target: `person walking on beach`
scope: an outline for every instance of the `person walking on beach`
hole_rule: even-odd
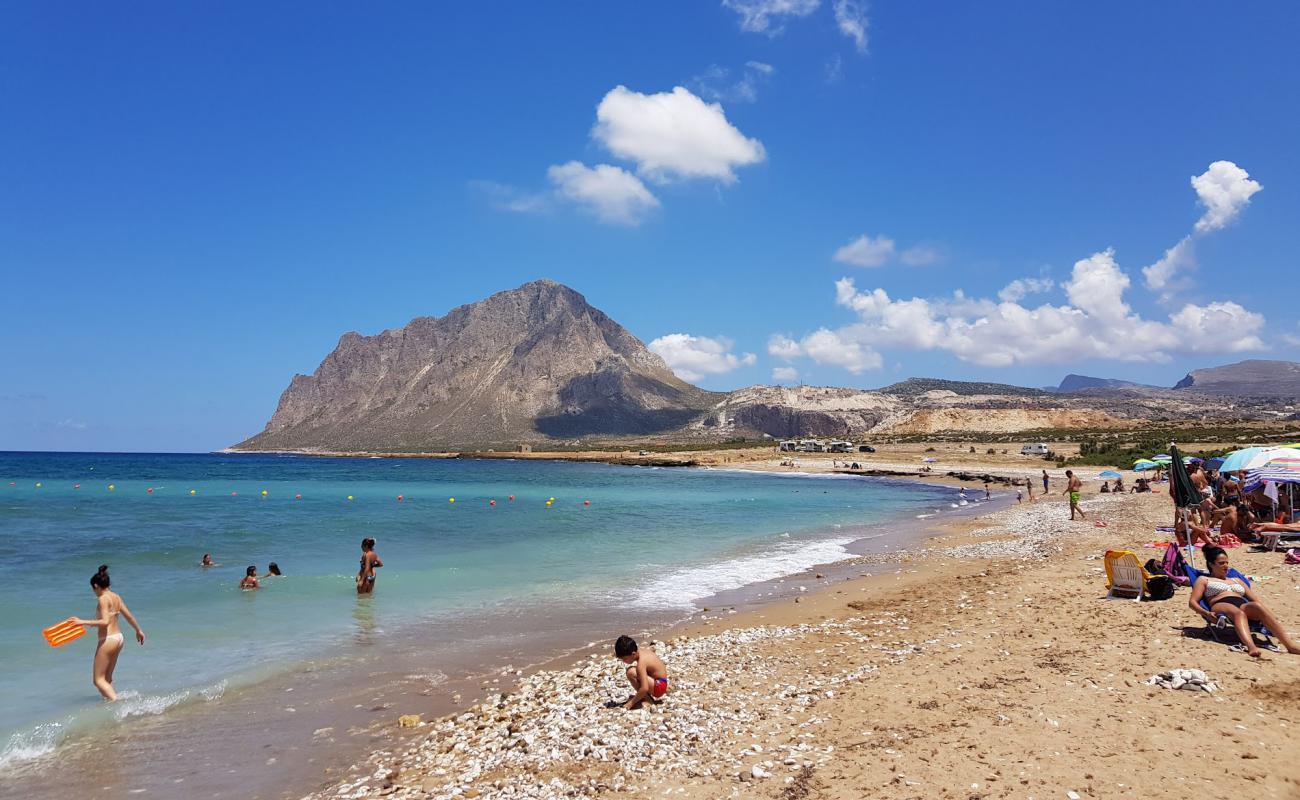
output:
[[[1086,516],[1079,506],[1081,487],[1082,489],[1082,481],[1070,470],[1066,470],[1067,488],[1065,492],[1069,499],[1070,509],[1070,518],[1073,522],[1077,511],[1079,518],[1086,520]]]
[[[1045,469],[1042,472],[1042,476],[1043,492],[1045,496],[1049,491],[1049,476]],[[1069,474],[1067,471],[1067,475]]]
[[[628,666],[625,674],[635,694],[621,705],[626,710],[633,710],[646,700],[658,700],[668,691],[668,677],[666,667],[661,659],[650,649],[640,650],[635,640],[623,634],[615,641],[615,656]]]
[[[370,594],[374,591],[376,575],[375,570],[384,566],[382,561],[374,550],[376,543],[374,538],[367,537],[361,542],[362,554],[359,572],[356,579],[357,594]]]
[[[71,621],[77,625],[98,628],[98,642],[93,661],[92,673],[94,686],[108,702],[115,701],[117,696],[112,684],[114,671],[125,640],[118,624],[118,615],[125,618],[135,631],[137,640],[141,646],[145,641],[145,634],[119,595],[109,589],[111,584],[107,565],[101,565],[96,573],[90,579],[90,585],[97,598],[96,619],[88,620],[74,617]]]
[[[1028,497],[1028,502],[1032,503],[1034,502],[1033,489],[1033,481],[1032,477],[1027,477],[1025,480],[1026,490]]]

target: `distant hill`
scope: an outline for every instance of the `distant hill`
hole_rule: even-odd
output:
[[[996,395],[1034,397],[1046,394],[1044,390],[998,383],[954,381],[939,379],[912,377],[900,382],[875,390],[880,393],[902,396],[916,396],[931,391],[950,391],[961,396],[984,395]]]
[[[1243,397],[1300,397],[1300,363],[1284,361],[1254,359],[1216,367],[1194,370],[1176,384],[1173,389],[1192,391],[1205,394],[1224,395]]]
[[[1159,388],[1146,384],[1142,384],[1118,379],[1102,378],[1073,374],[1069,374],[1063,378],[1059,385],[1055,387],[1055,391],[1065,393],[1081,391],[1087,389],[1110,388]]]
[[[401,451],[496,446],[553,438],[655,434],[680,429],[723,397],[681,381],[643,343],[571,289],[550,280],[539,280],[450,311],[444,318],[418,317],[404,327],[369,337],[347,332],[312,375],[295,375],[264,431],[231,448],[236,450]]]

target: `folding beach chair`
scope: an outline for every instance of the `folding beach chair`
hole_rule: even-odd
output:
[[[1113,550],[1105,552],[1104,563],[1108,581],[1108,592],[1107,599],[1129,599],[1140,601],[1147,590],[1146,581],[1150,576],[1146,573],[1136,555],[1130,551],[1118,551]]]
[[[1238,643],[1235,630],[1226,616],[1222,614],[1218,614],[1214,623],[1207,622],[1207,629],[1212,637],[1221,643],[1233,644]],[[1272,645],[1272,634],[1262,622],[1251,620],[1248,625],[1251,632],[1265,638],[1267,645]],[[1189,578],[1194,586],[1196,579],[1209,575],[1187,563],[1186,570]],[[1248,586],[1252,584],[1247,576],[1234,568],[1229,568],[1227,577],[1239,579]],[[1202,598],[1198,603],[1206,612],[1211,610],[1209,604]]]

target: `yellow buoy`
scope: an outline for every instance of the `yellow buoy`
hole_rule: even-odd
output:
[[[41,482],[37,482],[35,485],[36,488],[42,488],[42,484]]]
[[[268,496],[268,492],[267,490],[263,490],[262,489],[261,494],[264,498]]]
[[[353,500],[353,496],[352,495],[348,495],[347,498],[348,501],[352,501]]]
[[[115,485],[111,483],[108,487],[109,492],[110,491],[115,491]]]
[[[196,495],[196,491],[195,489],[191,489],[188,493],[192,496]]]
[[[453,503],[455,502],[455,498],[454,497],[450,497],[452,498],[449,498],[449,503]]]

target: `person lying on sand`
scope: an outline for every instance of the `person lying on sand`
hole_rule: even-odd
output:
[[[640,650],[635,640],[623,634],[615,641],[615,656],[629,666],[625,674],[635,693],[621,706],[626,710],[633,710],[647,699],[654,701],[662,697],[668,690],[668,678],[666,666],[652,649]]]
[[[1225,550],[1213,546],[1204,548],[1204,554],[1211,574],[1197,578],[1189,598],[1189,607],[1212,624],[1217,624],[1220,615],[1225,616],[1235,629],[1239,639],[1251,657],[1260,658],[1261,654],[1248,627],[1251,621],[1261,621],[1291,654],[1300,654],[1300,646],[1293,642],[1272,613],[1259,599],[1252,588],[1240,579],[1228,577],[1229,561]],[[1203,597],[1211,610],[1207,611],[1199,605]]]

